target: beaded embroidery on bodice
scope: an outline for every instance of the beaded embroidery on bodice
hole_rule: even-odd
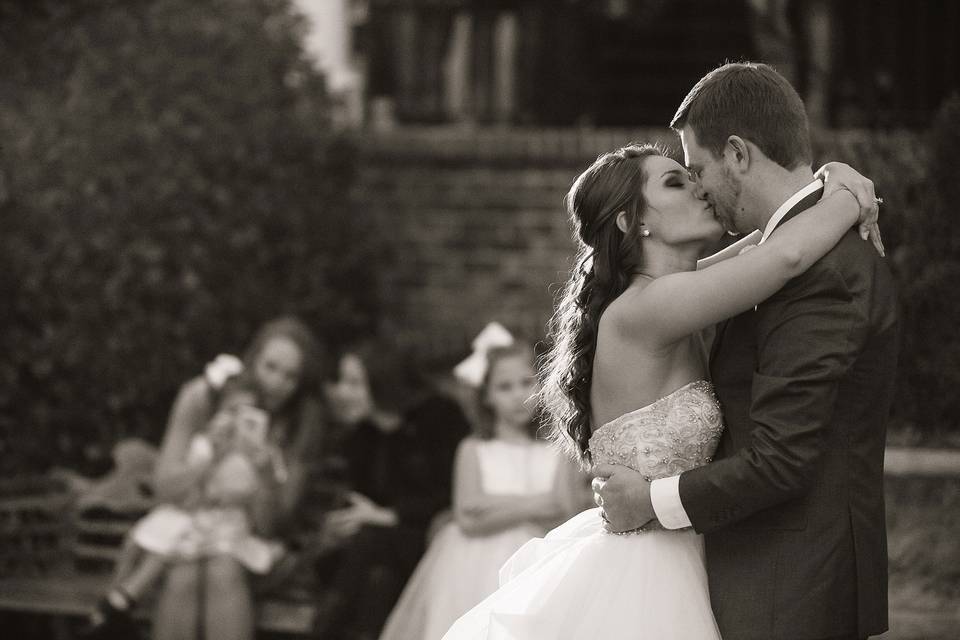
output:
[[[724,427],[721,412],[710,382],[699,380],[687,384],[657,401],[619,417],[595,429],[589,441],[593,463],[625,465],[645,475],[649,480],[673,476],[710,462],[717,447]]]

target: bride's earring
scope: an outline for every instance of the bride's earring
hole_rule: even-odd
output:
[[[645,229],[641,230],[641,236],[645,237],[649,237],[651,235],[649,230],[648,229]]]

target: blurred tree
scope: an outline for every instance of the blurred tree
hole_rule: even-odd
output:
[[[368,224],[362,212],[348,212],[345,199],[355,164],[351,145],[329,133],[322,77],[308,64],[301,50],[301,21],[285,0],[26,0],[0,3],[0,247],[0,294],[0,475],[64,462],[95,470],[118,435],[160,436],[176,387],[219,351],[239,351],[262,321],[280,313],[297,313],[321,334],[369,331],[376,311]]]

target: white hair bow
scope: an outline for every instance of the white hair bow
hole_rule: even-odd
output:
[[[453,371],[455,376],[464,383],[473,387],[479,387],[486,373],[488,352],[493,348],[511,346],[514,342],[514,338],[502,325],[496,322],[491,322],[473,339],[472,346],[473,352],[456,366]]]
[[[206,365],[205,370],[205,377],[212,388],[219,389],[223,386],[227,379],[239,374],[243,371],[244,366],[242,361],[235,356],[228,354],[219,354],[215,359]]]

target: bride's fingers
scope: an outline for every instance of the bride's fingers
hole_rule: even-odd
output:
[[[874,184],[869,178],[862,177],[853,186],[853,191],[861,205],[861,209],[872,211],[872,214],[875,218],[877,208],[875,200],[875,191]]]
[[[861,176],[861,180],[853,181],[849,184],[838,184],[838,189],[847,189],[855,198],[859,207],[859,218],[861,225],[876,221],[879,213],[879,206],[876,200],[874,185],[872,181]]]
[[[885,249],[878,224],[875,222],[866,222],[859,225],[858,230],[861,239],[865,241],[869,240],[875,249],[881,257],[885,257]]]
[[[879,227],[875,222],[870,227],[868,235],[874,247],[878,252],[880,256],[885,257],[885,251]]]
[[[879,208],[872,195],[872,190],[868,193],[861,190],[855,193],[860,209],[860,218],[861,224],[869,224],[874,223],[878,220],[879,212]]]

